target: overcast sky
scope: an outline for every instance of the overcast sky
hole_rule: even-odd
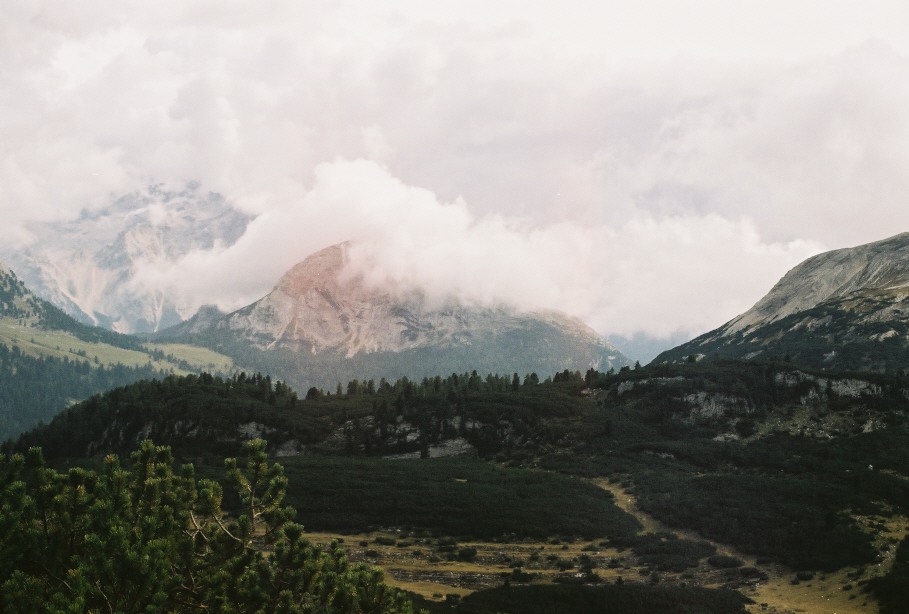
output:
[[[285,270],[313,251],[347,238],[359,242],[353,260],[376,280],[385,275],[478,302],[510,301],[529,308],[559,308],[581,317],[603,334],[693,335],[714,328],[751,306],[793,265],[819,251],[881,239],[909,229],[909,13],[904,2],[670,0],[628,1],[258,1],[52,2],[4,0],[0,22],[0,240],[17,245],[27,242],[24,221],[65,219],[155,182],[178,186],[192,179],[258,217],[237,245],[150,267],[144,279],[183,294],[189,302],[235,308],[266,293]]]

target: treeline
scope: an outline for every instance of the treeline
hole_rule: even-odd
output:
[[[86,398],[101,391],[130,383],[145,378],[163,377],[167,374],[148,365],[129,367],[121,364],[110,366],[92,365],[86,360],[50,357],[33,357],[22,353],[19,347],[0,344],[0,441],[13,437],[43,421],[47,421],[74,401]]]
[[[334,394],[351,396],[355,395],[394,394],[402,393],[408,396],[426,396],[432,394],[462,394],[470,391],[477,392],[502,392],[510,390],[517,390],[523,386],[564,382],[580,382],[585,380],[578,371],[565,370],[552,376],[547,376],[542,382],[536,372],[527,373],[522,378],[517,372],[510,376],[490,373],[483,377],[475,370],[461,374],[453,373],[446,377],[439,376],[422,378],[419,382],[412,381],[405,376],[391,383],[381,377],[377,383],[374,379],[363,381],[356,379],[350,380],[345,387],[339,381]],[[322,389],[311,387],[307,393],[307,398],[317,398],[331,394]],[[601,375],[592,368],[588,373],[588,378]]]
[[[542,446],[555,443],[566,434],[566,417],[594,410],[595,406],[577,394],[585,385],[581,373],[565,371],[545,378],[542,382],[536,373],[507,375],[489,374],[482,376],[476,371],[412,381],[405,377],[392,382],[351,380],[345,388],[338,384],[335,396],[311,389],[307,394],[310,412],[319,407],[332,408],[339,412],[344,431],[344,446],[341,452],[348,455],[381,455],[419,452],[422,457],[429,456],[431,447],[455,438],[463,438],[473,446],[481,457],[490,458],[502,453],[510,456],[522,449],[530,455]],[[322,452],[333,452],[325,447]]]
[[[160,380],[141,381],[90,398],[60,413],[48,424],[22,436],[14,447],[20,451],[37,444],[59,456],[87,456],[109,452],[121,453],[147,436],[172,447],[177,454],[221,456],[235,454],[247,436],[263,436],[276,448],[289,442],[317,453],[374,456],[415,452],[428,457],[432,447],[461,436],[485,458],[524,449],[528,455],[541,446],[555,443],[566,434],[565,417],[595,410],[595,405],[576,394],[585,385],[579,373],[563,372],[540,383],[537,375],[484,376],[472,372],[412,381],[405,377],[392,382],[351,380],[341,394],[311,389],[303,400],[285,383],[265,375],[240,373],[226,379],[208,374],[181,376],[169,375]]]
[[[263,351],[226,328],[216,328],[207,331],[173,335],[166,331],[148,338],[161,343],[189,343],[208,348],[232,358],[236,364],[249,365],[283,380],[304,394],[312,387],[335,395],[337,382],[342,382],[342,392],[346,392],[346,384],[356,377],[361,384],[373,380],[376,387],[383,376],[390,382],[405,375],[415,382],[441,374],[477,371],[483,377],[488,373],[504,373],[503,365],[507,365],[508,385],[513,372],[518,372],[523,383],[524,376],[535,371],[541,384],[549,376],[570,366],[572,370],[606,359],[589,347],[578,347],[573,338],[553,329],[549,345],[543,349],[537,337],[516,331],[488,338],[472,338],[469,344],[418,348],[396,352],[367,352],[348,356],[344,350],[328,350],[313,354],[305,347],[293,349],[280,348]]]
[[[13,272],[5,270],[0,264],[0,316],[8,317],[19,320],[32,318],[40,315],[43,302],[28,291],[24,284],[19,280]]]
[[[110,452],[124,454],[142,440],[149,437],[171,446],[180,454],[230,455],[240,452],[245,439],[237,430],[239,424],[261,423],[271,432],[280,432],[284,437],[297,436],[308,442],[326,429],[315,429],[306,421],[299,421],[295,429],[292,409],[297,401],[296,393],[282,382],[274,382],[266,375],[241,372],[229,378],[216,377],[206,373],[185,376],[167,375],[159,379],[146,379],[93,396],[61,412],[50,422],[20,436],[14,444],[7,444],[7,449],[23,451],[34,445],[44,447],[52,457],[77,457]]]

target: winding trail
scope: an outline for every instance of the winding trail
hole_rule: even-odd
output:
[[[613,494],[617,506],[637,519],[646,532],[669,532],[686,539],[706,541],[716,546],[718,553],[741,559],[747,567],[757,567],[768,576],[767,580],[756,583],[753,587],[736,588],[755,602],[747,607],[749,612],[767,614],[878,614],[878,605],[870,595],[861,592],[857,581],[886,573],[892,563],[897,543],[909,533],[909,517],[897,515],[885,519],[877,517],[856,519],[869,531],[875,533],[875,546],[880,552],[881,561],[864,569],[851,567],[826,574],[818,574],[811,580],[791,584],[796,571],[778,564],[757,564],[756,557],[744,554],[726,545],[707,539],[692,531],[672,529],[640,509],[634,496],[619,485],[604,478],[590,480],[595,485]],[[699,569],[695,574],[697,581],[708,587],[723,585],[721,579],[709,570]]]

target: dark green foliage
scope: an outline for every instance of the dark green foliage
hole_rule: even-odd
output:
[[[465,458],[389,461],[365,459],[302,457],[284,459],[283,463],[292,484],[288,491],[288,502],[298,509],[307,526],[314,530],[362,530],[367,527],[396,526],[423,528],[450,535],[492,539],[507,535],[542,538],[556,534],[571,536],[630,538],[640,527],[636,520],[616,507],[611,494],[580,480],[545,472],[499,467],[474,459]]]
[[[49,420],[74,399],[82,399],[96,393],[142,379],[165,377],[165,373],[148,366],[137,367],[92,365],[87,361],[74,356],[72,360],[49,357],[36,358],[23,354],[17,346],[9,347],[0,343],[0,441],[16,436],[43,421]]]
[[[846,565],[870,561],[875,556],[869,537],[842,514],[835,513],[849,498],[828,484],[786,477],[732,474],[642,482],[639,505],[648,512],[677,526],[695,529],[707,537],[742,548],[754,554],[775,556],[793,567],[823,570],[834,570]]]
[[[107,457],[100,472],[74,468],[62,474],[45,466],[38,449],[30,451],[27,463],[22,455],[0,457],[0,592],[3,612],[82,611],[136,612],[187,612],[202,609],[219,612],[411,612],[411,607],[399,593],[383,584],[381,572],[350,564],[336,543],[324,548],[313,546],[303,536],[301,526],[288,522],[294,511],[281,505],[287,482],[279,465],[268,466],[261,439],[248,445],[249,456],[244,470],[232,459],[226,460],[227,480],[239,495],[241,507],[236,518],[225,517],[220,508],[222,489],[216,482],[195,479],[191,464],[175,474],[170,450],[145,442],[133,456],[133,470],[123,470],[114,456]]]
[[[94,399],[20,441],[20,446],[40,444],[66,455],[117,451],[147,431],[193,459],[236,453],[241,443],[238,427],[255,423],[275,447],[294,438],[312,453],[363,457],[405,453],[428,457],[436,445],[457,438],[471,443],[479,455],[513,466],[527,464],[587,477],[609,476],[634,492],[641,507],[671,527],[696,530],[705,536],[795,567],[823,570],[871,562],[870,537],[850,520],[850,513],[885,513],[882,505],[909,508],[909,482],[903,479],[909,462],[909,430],[906,419],[908,382],[901,375],[862,375],[880,393],[838,397],[813,378],[820,376],[781,364],[702,362],[692,364],[645,367],[616,374],[559,372],[550,382],[513,386],[514,377],[465,373],[419,380],[351,380],[341,394],[313,394],[298,402],[286,386],[259,375],[222,380],[205,375],[145,382]],[[563,532],[574,535],[597,534],[594,510],[613,507],[561,484],[521,484],[525,474],[497,474],[478,461],[440,460],[381,462],[306,457],[288,462],[288,472],[301,472],[296,482],[312,485],[296,503],[310,526],[351,530],[371,526],[413,526],[456,534],[496,537],[513,531],[534,536]],[[716,441],[716,435],[734,431],[734,420],[749,419],[755,431],[804,407],[802,398],[818,398],[811,410],[863,421],[873,418],[888,428],[867,433],[858,428],[830,439],[778,433],[746,441]],[[714,394],[738,400],[718,415],[692,415],[692,399]],[[683,568],[692,558],[659,551],[653,567]],[[601,534],[616,530],[624,521],[613,519]],[[599,404],[584,387],[599,388]],[[847,376],[823,373],[824,382]],[[563,505],[588,498],[591,504]]]
[[[160,380],[145,380],[95,396],[61,412],[49,424],[21,436],[14,449],[23,451],[32,446],[40,446],[47,450],[50,458],[89,456],[110,453],[125,454],[147,436],[171,447],[179,456],[224,456],[242,452],[243,441],[238,435],[238,425],[253,423],[268,423],[284,437],[272,439],[271,444],[276,445],[293,436],[308,443],[325,430],[302,418],[291,420],[297,395],[280,381],[273,384],[269,376],[239,374],[225,380],[205,373],[198,376],[168,376]]]
[[[429,452],[430,446],[461,436],[486,457],[555,443],[569,432],[569,419],[596,411],[595,405],[577,394],[584,382],[521,386],[517,391],[511,390],[508,378],[491,375],[481,378],[476,372],[412,382],[405,377],[391,384],[382,380],[377,387],[351,380],[347,395],[327,395],[311,388],[304,402],[297,402],[296,394],[282,382],[272,383],[270,376],[239,374],[227,380],[209,375],[169,376],[160,381],[144,381],[93,397],[61,413],[47,426],[21,436],[17,450],[38,444],[58,456],[81,456],[111,452],[122,453],[149,436],[172,447],[177,455],[218,456],[237,454],[240,445],[238,427],[257,423],[273,448],[291,440],[326,454],[374,455]],[[418,436],[408,437],[401,424],[408,425]]]
[[[768,556],[795,567],[825,570],[870,562],[874,556],[870,536],[851,521],[849,513],[886,513],[879,503],[905,509],[909,504],[909,485],[904,478],[909,461],[909,429],[905,426],[907,381],[899,375],[857,375],[880,388],[879,396],[839,397],[801,375],[791,378],[791,366],[758,363],[704,362],[693,364],[652,366],[618,375],[588,374],[588,380],[608,391],[599,423],[588,417],[585,437],[574,448],[544,455],[541,466],[587,476],[609,475],[634,491],[642,508],[672,527],[688,529],[751,553]],[[802,407],[801,399],[812,392],[825,402],[818,411],[843,414],[862,423],[872,417],[891,426],[871,433],[853,432],[831,439],[778,434],[751,441],[714,441],[715,435],[732,430],[726,415],[691,418],[691,405],[685,398],[702,392],[744,399],[749,418],[756,424]],[[844,374],[822,374],[824,378],[844,378]]]
[[[713,545],[706,542],[681,539],[670,533],[650,533],[645,535],[635,536],[626,540],[616,540],[616,545],[630,546],[635,554],[639,556],[642,563],[652,569],[658,571],[666,571],[681,572],[689,568],[697,566],[702,558],[715,554],[716,549]]]
[[[868,586],[878,600],[881,614],[898,614],[905,611],[909,600],[909,536],[901,541],[896,551],[893,566],[886,576],[878,578],[874,578],[869,581]]]
[[[426,607],[433,613],[456,612],[460,614],[590,614],[736,614],[744,614],[747,601],[741,594],[729,589],[684,588],[658,586],[654,587],[636,584],[585,586],[553,584],[549,585],[515,585],[479,591],[462,598],[456,609],[444,604],[433,604],[426,602],[415,602],[422,607]]]

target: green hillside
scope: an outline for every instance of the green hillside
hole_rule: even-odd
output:
[[[203,371],[230,373],[234,364],[229,358],[206,349],[176,344],[146,344],[135,338],[79,323],[49,303],[33,295],[13,273],[0,268],[0,377],[4,383],[0,388],[0,441],[17,435],[43,421],[47,421],[67,406],[99,392],[142,379],[163,377],[173,373],[182,374]]]
[[[350,381],[340,394],[311,389],[301,401],[283,384],[259,375],[225,379],[204,375],[143,382],[100,395],[67,410],[43,428],[23,436],[16,446],[39,445],[61,457],[129,451],[147,436],[173,447],[178,454],[199,460],[237,452],[245,439],[261,435],[280,454],[416,458],[463,451],[516,466],[545,468],[589,478],[605,477],[628,486],[646,511],[675,528],[694,529],[722,543],[799,568],[832,569],[874,560],[871,537],[855,518],[885,514],[888,508],[909,507],[908,381],[901,377],[813,374],[782,364],[723,363],[628,370],[615,374],[564,372],[539,384],[536,377],[480,376],[474,373],[396,382]],[[366,505],[367,495],[360,500],[370,524],[393,523],[390,508]],[[343,475],[342,466],[326,466],[331,476]],[[396,480],[392,492],[407,488],[405,481]]]
[[[45,426],[23,435],[7,452],[40,445],[55,463],[70,463],[77,457],[98,459],[113,451],[123,456],[147,438],[172,447],[178,457],[193,461],[201,474],[213,476],[222,456],[242,453],[244,442],[261,436],[287,469],[289,498],[310,530],[357,532],[398,527],[405,535],[448,535],[458,539],[547,539],[545,535],[600,540],[600,544],[626,552],[651,574],[687,574],[717,552],[716,543],[753,558],[757,567],[742,568],[754,584],[769,573],[848,573],[870,589],[892,593],[893,578],[875,570],[890,546],[878,536],[909,504],[909,380],[899,375],[811,372],[784,363],[712,362],[624,369],[618,373],[557,373],[543,381],[535,374],[502,376],[472,372],[412,381],[352,380],[332,391],[312,388],[301,398],[285,384],[260,374],[220,377],[204,374],[142,381],[95,396],[64,411]],[[635,520],[617,508],[612,489],[634,498],[639,509],[673,531],[692,531],[710,543],[666,533],[641,533]],[[479,591],[474,603],[499,603],[500,595]],[[736,569],[732,589],[745,581]],[[710,601],[719,594],[684,597]],[[227,510],[240,504],[226,497]],[[575,596],[599,600],[593,592]]]

